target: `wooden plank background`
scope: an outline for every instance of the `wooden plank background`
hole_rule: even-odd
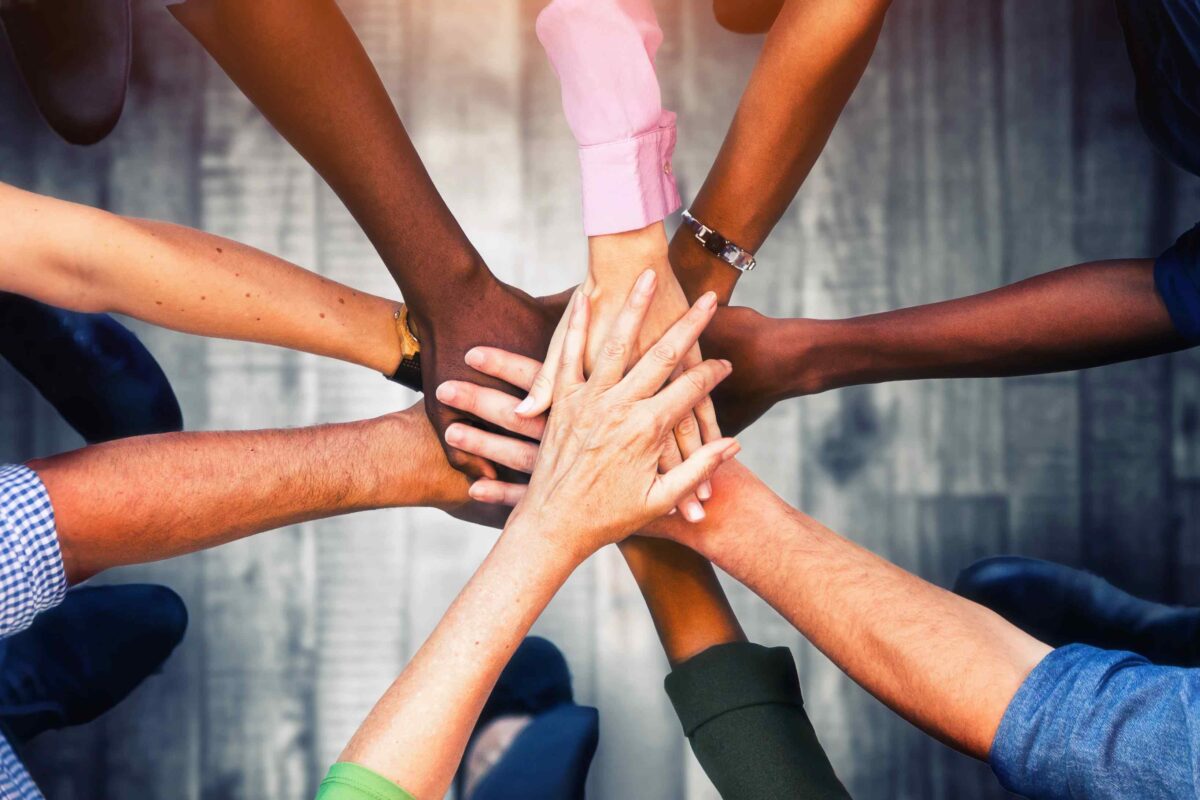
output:
[[[1084,259],[1155,254],[1200,213],[1200,183],[1168,167],[1151,151],[1134,116],[1129,69],[1110,2],[933,1],[895,5],[874,59],[821,160],[734,299],[773,315],[843,316],[956,297]],[[746,458],[778,491],[825,522],[942,586],[975,557],[1015,551],[1088,566],[1124,586],[1163,600],[1200,601],[1200,356],[1186,354],[1082,373],[999,381],[934,381],[853,388],[784,404],[745,434]],[[112,574],[105,581],[157,580],[180,591],[192,611],[188,638],[166,667],[118,709],[90,726],[44,737],[30,752],[31,764],[51,800],[112,797],[248,800],[307,797],[358,721],[432,627],[495,537],[430,510],[376,512],[290,528],[211,552]],[[7,64],[0,66],[0,180],[127,213],[168,219],[232,236],[369,291],[395,293],[378,259],[341,205],[154,0],[136,0],[136,67],[129,107],[115,135],[94,149],[67,148],[44,129]],[[495,272],[536,294],[562,289],[585,268],[576,161],[553,77],[531,29],[542,0],[453,0],[343,0],[438,185]],[[578,571],[537,624],[569,656],[580,701],[600,706],[603,733],[589,791],[596,798],[715,798],[686,747],[660,685],[667,668],[638,594],[615,552],[603,552]],[[358,418],[410,403],[415,396],[359,369],[268,348],[204,341],[136,325],[171,377],[192,429],[248,428]],[[760,601],[732,584],[733,600],[754,639],[795,648],[812,719],[844,781],[857,799],[1003,797],[987,769],[921,736],[857,688]],[[695,192],[719,145],[762,39],[722,32],[701,0],[658,0],[664,32],[660,69],[666,103],[680,114],[679,178],[685,198]],[[73,448],[79,441],[8,367],[0,363],[0,458],[11,460]]]

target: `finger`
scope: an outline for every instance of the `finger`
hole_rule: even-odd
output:
[[[647,269],[640,275],[612,326],[592,370],[590,381],[593,385],[604,388],[618,383],[625,374],[635,343],[653,296],[657,278],[653,270]]]
[[[683,460],[675,441],[669,437],[664,440],[665,445],[659,457],[659,470],[662,475],[668,473],[682,464]],[[701,521],[705,515],[701,504],[696,494],[690,494],[680,499],[676,505],[682,517],[690,521]]]
[[[563,342],[562,353],[556,381],[556,391],[584,384],[584,355],[587,337],[590,305],[589,300],[583,292],[577,292],[573,299],[569,314],[569,320]]]
[[[701,444],[716,441],[722,437],[714,405],[711,396],[707,395],[691,410],[695,419],[699,430],[699,440]],[[684,366],[689,367],[697,365],[702,362],[699,346],[693,346],[684,361]],[[712,496],[712,487],[710,481],[704,481],[697,489],[697,494],[701,501],[708,501]],[[696,447],[686,448],[681,446],[684,456],[688,457],[695,451]]]
[[[545,415],[529,420],[514,413],[518,399],[501,391],[463,381],[447,381],[436,389],[437,399],[445,405],[468,413],[518,435],[540,440],[545,429]]]
[[[650,492],[648,499],[651,508],[661,509],[660,514],[678,503],[680,498],[685,497],[690,493],[702,482],[708,479],[721,463],[735,456],[740,450],[740,445],[733,439],[721,439],[705,445],[680,465],[665,474],[657,476],[656,481]]]
[[[622,387],[637,399],[649,397],[657,392],[696,343],[700,334],[711,319],[716,307],[716,293],[708,292],[700,298],[684,316],[678,320],[640,360],[635,364],[621,383]]]
[[[516,406],[516,413],[521,416],[534,417],[546,411],[552,403],[554,389],[561,360],[566,327],[565,323],[571,313],[574,303],[568,306],[567,314],[559,323],[552,336],[547,355],[543,363],[526,385],[521,388],[528,388],[529,395]]]
[[[675,426],[732,371],[732,365],[728,360],[705,360],[698,366],[688,370],[653,397],[643,401],[654,419],[661,420],[664,425]]]
[[[533,385],[535,377],[543,366],[543,362],[494,347],[478,346],[466,352],[465,360],[467,364],[477,371],[503,381],[528,392]],[[557,346],[552,338],[550,352],[557,356],[561,342],[561,337]]]
[[[527,489],[526,485],[518,485],[490,479],[480,479],[471,485],[468,490],[469,497],[479,502],[500,505],[515,506],[522,499]]]
[[[674,428],[674,437],[682,458],[685,459],[698,450],[703,444],[700,434],[698,423],[693,413],[686,413]],[[703,485],[697,488],[697,495],[701,501],[711,497],[711,493],[706,491]]]
[[[439,440],[448,462],[453,468],[472,478],[496,478],[497,474],[495,467],[487,461],[476,456],[459,451],[445,443],[442,434],[453,422],[467,422],[462,414],[441,404],[435,394],[425,394],[426,413],[438,434]]]
[[[476,455],[493,462],[527,474],[532,473],[538,450],[537,444],[522,440],[489,432],[466,424],[456,423],[448,428],[445,436],[447,443],[464,452]]]

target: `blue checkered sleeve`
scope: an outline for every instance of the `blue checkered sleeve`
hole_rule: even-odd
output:
[[[8,742],[0,736],[0,800],[43,800],[42,794]]]
[[[60,603],[65,595],[67,584],[55,526],[54,514],[46,488],[35,472],[21,465],[0,466],[0,638],[11,635],[29,626],[37,614]]]

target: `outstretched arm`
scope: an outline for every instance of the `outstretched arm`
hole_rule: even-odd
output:
[[[591,378],[584,380],[583,363],[588,327],[588,302],[582,295],[575,301],[566,333],[553,408],[524,501],[516,508],[496,546],[409,665],[368,716],[339,759],[367,768],[419,797],[440,797],[447,789],[479,713],[503,667],[549,599],[576,566],[602,545],[624,538],[631,530],[665,513],[737,447],[729,439],[709,444],[682,465],[660,477],[657,464],[662,440],[696,401],[728,374],[728,365],[707,361],[659,392],[680,359],[642,359],[626,374],[631,348],[654,292],[634,290],[626,305]],[[696,306],[664,335],[663,344],[679,354],[687,349],[713,314],[713,303]],[[333,774],[322,791],[340,791]],[[483,488],[501,488],[494,481],[481,481]]]
[[[671,539],[696,549],[768,602],[853,679],[902,716],[937,738],[975,757],[986,758],[1004,712],[1027,675],[1050,650],[991,611],[919,579],[831,531],[789,506],[742,465],[731,461],[713,477],[717,492],[705,524],[689,526],[667,520],[655,525]]]
[[[487,343],[532,356],[545,354],[556,320],[529,296],[496,281],[442,199],[424,167],[381,80],[352,27],[333,0],[255,0],[189,0],[170,9],[265,116],[330,185],[369,238],[401,290],[422,344],[421,364],[428,414],[438,433],[462,416],[453,414],[434,399],[434,388],[446,379],[467,377],[462,355],[474,345]],[[491,466],[446,447],[450,463],[476,477],[495,474]]]
[[[1144,259],[1085,263],[1036,276],[1011,285],[969,297],[844,320],[781,320],[763,325],[780,351],[773,354],[774,366],[760,366],[776,375],[777,396],[797,396],[849,385],[911,379],[1004,376],[1075,370],[1175,351],[1191,344],[1177,329],[1155,285],[1154,261]]]
[[[0,238],[6,246],[6,268],[0,272],[0,288],[71,310],[117,312],[161,326],[197,335],[259,342],[341,359],[391,375],[400,361],[400,345],[393,318],[398,303],[346,287],[263,252],[227,239],[173,224],[124,217],[0,184]]]
[[[755,1],[733,10],[758,24],[774,22],[716,159],[690,208],[697,219],[748,251],[757,251],[793,199],[814,164],[873,53],[890,0],[788,0],[777,13],[768,2]],[[670,260],[689,299],[713,289],[727,303],[741,274],[706,251],[685,225],[676,232],[670,244]],[[719,20],[726,16],[729,4],[722,2],[714,5]]]
[[[295,429],[206,433],[175,433],[124,439],[29,462],[48,491],[67,577],[73,583],[115,566],[159,560],[204,549],[289,524],[371,508],[427,505],[455,511],[467,503],[467,480],[445,463],[437,439],[419,405],[405,411],[365,421]]]

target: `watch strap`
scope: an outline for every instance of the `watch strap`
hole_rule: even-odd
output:
[[[733,242],[714,229],[705,225],[695,218],[689,211],[685,209],[682,213],[682,222],[692,230],[695,237],[706,250],[732,267],[742,272],[748,272],[754,269],[756,265],[756,260],[753,254]]]
[[[408,310],[406,304],[401,304],[394,313],[394,318],[401,349],[401,360],[396,370],[390,375],[384,375],[390,380],[418,392],[423,391],[420,355],[420,342],[412,332],[408,316]]]

